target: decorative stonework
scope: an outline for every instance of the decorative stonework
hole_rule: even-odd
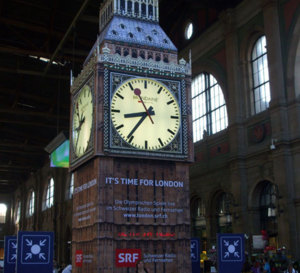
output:
[[[131,56],[123,57],[116,54],[101,54],[97,56],[97,61],[101,63],[106,63],[106,66],[111,69],[117,69],[126,71],[137,72],[141,72],[149,74],[156,75],[167,76],[175,78],[182,78],[186,75],[191,75],[191,68],[189,63],[184,65],[179,64],[179,65],[171,63],[172,64],[167,64],[162,61],[158,62],[151,60],[145,60],[139,57],[137,58],[132,58]]]
[[[81,73],[75,78],[73,83],[71,87],[71,94],[74,94],[75,91],[81,87],[86,80],[90,74],[94,72],[96,61],[97,63],[97,57],[95,56],[93,56],[85,66],[82,70]]]
[[[158,23],[159,19],[158,5],[159,6],[158,0],[105,0],[100,9],[99,18],[99,31],[102,31],[114,15],[148,21]]]

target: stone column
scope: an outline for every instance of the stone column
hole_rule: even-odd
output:
[[[246,170],[244,158],[246,145],[245,140],[245,129],[243,123],[245,112],[243,88],[240,79],[242,78],[238,53],[239,53],[237,32],[235,27],[236,25],[234,10],[229,9],[223,13],[221,19],[224,25],[225,50],[226,52],[227,91],[225,96],[228,114],[229,130],[229,138],[230,152],[232,156],[231,167],[230,165],[231,172],[229,190],[235,197],[238,205],[235,209],[235,213],[239,215],[233,224],[234,230],[240,232],[247,232],[248,225],[244,225],[249,221],[248,217],[247,208],[248,195]]]
[[[267,48],[269,69],[271,94],[270,113],[272,128],[272,138],[277,140],[275,143],[276,149],[272,152],[274,175],[274,183],[278,185],[279,189],[279,194],[282,195],[282,200],[280,200],[283,206],[284,213],[278,217],[278,230],[279,246],[287,245],[293,256],[299,257],[299,238],[297,224],[297,217],[294,203],[295,195],[294,157],[289,142],[291,141],[290,136],[290,131],[288,119],[287,97],[284,76],[284,70],[282,54],[280,29],[278,9],[278,0],[262,0],[262,5],[264,21],[264,27],[267,40]]]

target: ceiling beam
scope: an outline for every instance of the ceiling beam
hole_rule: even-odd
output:
[[[40,77],[44,75],[43,72],[30,70],[16,68],[14,69],[6,67],[0,67],[0,72],[5,72],[7,73],[28,75],[33,76]],[[68,80],[71,78],[68,76],[60,75],[48,74],[44,77],[50,78],[66,80]]]
[[[46,35],[46,36],[49,35],[49,28],[46,26],[42,26],[35,24],[30,23],[14,19],[12,19],[4,17],[0,17],[0,23],[20,28],[29,31]],[[88,40],[87,38],[83,37],[80,36],[78,40],[77,38],[77,43],[89,47],[96,41],[94,40]],[[64,37],[64,33],[61,31],[56,30],[52,30],[51,34],[58,39],[62,39]],[[71,40],[70,38],[70,42],[72,42]]]
[[[0,152],[2,156],[5,154],[16,154],[18,155],[23,154],[33,156],[46,155],[47,153],[47,152],[42,150],[38,151],[23,151],[19,149],[9,150],[5,150],[7,149],[0,148]]]
[[[41,95],[41,96],[34,95],[27,92],[23,90],[14,89],[12,88],[8,88],[1,86],[0,87],[0,93],[2,93],[6,95],[12,95],[17,96],[20,98],[25,98],[36,101],[36,102],[48,104],[50,102],[51,104],[53,100],[53,96],[51,100],[48,98]],[[69,113],[69,104],[61,104],[60,107],[61,109],[68,110]],[[69,91],[69,90],[70,89],[66,90]],[[65,90],[64,88],[63,90]]]
[[[68,121],[69,119],[69,113],[66,115],[57,115],[52,113],[46,112],[25,111],[24,110],[8,108],[0,108],[0,113],[11,114],[24,116],[28,116],[41,117],[52,119],[63,119]],[[52,99],[51,102],[49,99],[48,104],[52,103]]]
[[[16,120],[1,118],[0,121],[0,123],[16,124],[35,127],[53,128],[57,128],[57,124],[51,124],[43,122],[25,121],[20,120]],[[65,124],[64,125],[60,124],[60,130],[68,130],[69,128],[69,126]],[[21,128],[20,129],[21,131]]]
[[[0,46],[0,52],[5,53],[9,53],[17,56],[22,55],[26,57],[31,56],[43,57],[44,58],[49,58],[49,53],[45,52],[47,51],[33,50],[23,49],[18,47],[8,46],[2,46],[4,45]],[[67,53],[62,55],[63,56],[63,60],[70,62],[74,62],[82,64],[86,57],[89,53],[89,51],[79,50],[73,49],[75,50],[69,49],[63,49],[63,53]],[[80,56],[83,58],[74,57],[76,54],[76,56]],[[68,54],[70,55],[65,55]]]
[[[14,165],[0,164],[0,171],[4,171],[5,170],[9,171],[13,170],[22,171],[20,172],[24,171],[28,172],[32,167],[31,165]]]
[[[34,134],[23,131],[20,131],[20,129],[15,127],[13,128],[7,128],[3,126],[0,129],[0,136],[4,137],[2,136],[5,134],[10,134],[14,136],[20,136],[21,140],[30,139],[31,142],[35,142],[39,143],[43,146],[46,146],[52,140],[48,137],[41,137],[40,134]]]
[[[75,24],[79,17],[86,7],[89,1],[90,0],[85,0],[84,2],[75,16],[69,27],[66,32],[64,36],[61,40],[51,57],[49,62],[46,67],[44,71],[44,75],[46,75],[50,66],[55,59],[58,53],[61,49],[63,45],[67,39],[70,34],[72,30],[75,25]]]
[[[0,147],[14,148],[21,149],[29,149],[35,151],[40,151],[45,149],[39,145],[35,145],[23,143],[13,142],[5,142],[1,141],[0,143]]]

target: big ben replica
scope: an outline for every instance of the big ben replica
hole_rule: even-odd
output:
[[[186,273],[191,272],[190,257],[189,165],[192,160],[193,148],[191,132],[190,65],[183,60],[178,61],[177,49],[158,24],[158,0],[107,0],[101,5],[99,20],[99,36],[84,64],[82,71],[74,81],[71,88],[72,97],[70,143],[71,165],[70,169],[74,174],[72,247],[73,272],[92,273],[135,272],[136,263],[142,259],[149,271],[162,273],[175,272]]]

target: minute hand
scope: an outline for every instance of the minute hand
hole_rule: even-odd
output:
[[[128,138],[130,138],[137,129],[145,119],[146,118],[148,114],[145,112],[143,112],[142,117],[134,127],[131,131],[127,137]],[[151,112],[153,108],[151,107],[153,106],[149,107],[148,111],[150,111]]]
[[[145,113],[146,112],[136,112],[138,113],[134,113],[124,114],[124,118],[140,117],[143,117]],[[151,115],[155,115],[155,112],[149,108],[148,114],[149,113]]]

